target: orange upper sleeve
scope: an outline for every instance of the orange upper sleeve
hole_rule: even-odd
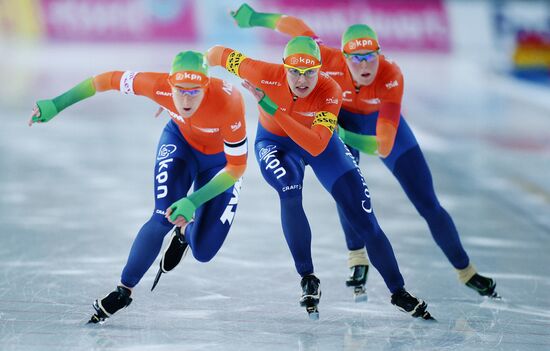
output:
[[[153,100],[157,98],[156,92],[158,87],[168,78],[168,73],[139,72],[134,75],[131,74],[134,72],[128,72],[128,71],[124,74],[128,73],[127,78],[124,75],[121,79],[121,91],[127,94],[133,94],[142,96],[146,96]]]
[[[377,85],[376,89],[381,102],[378,121],[377,125],[381,123],[389,123],[397,128],[400,120],[401,106],[404,88],[404,83],[403,76],[398,66],[392,61],[382,56],[383,71],[381,73],[380,77],[377,77]]]
[[[389,123],[397,129],[400,119],[401,109],[401,105],[396,103],[388,102],[382,102],[380,106],[377,124],[377,127],[381,123]]]
[[[219,65],[241,78],[249,81],[254,85],[259,85],[262,79],[269,79],[268,77],[279,70],[281,65],[252,59],[237,51],[230,48],[215,47],[216,54],[211,55],[212,60],[211,65]]]
[[[238,89],[234,87],[231,90],[231,96],[224,110],[226,114],[221,127],[221,131],[224,144],[224,151],[227,161],[225,169],[234,179],[240,178],[243,174],[246,168],[248,152],[248,142],[246,132],[246,128],[244,100]]]
[[[163,78],[167,78],[167,74],[163,73],[140,72],[126,71],[113,71],[99,74],[93,78],[93,81],[96,91],[119,90],[125,94],[146,96],[154,100],[155,96],[156,88]]]
[[[320,125],[314,125],[309,128],[299,123],[286,113],[285,113],[278,109],[273,116],[276,121],[292,140],[313,156],[316,156],[323,152],[328,144],[333,132],[327,127]]]
[[[318,83],[323,85],[318,93],[313,94],[306,98],[311,99],[312,105],[316,105],[317,112],[310,129],[295,120],[289,115],[278,108],[274,115],[274,119],[293,141],[294,141],[309,153],[315,157],[325,150],[337,124],[337,118],[342,102],[342,92],[337,83],[327,76],[321,76]]]
[[[280,71],[281,64],[275,64],[249,58],[246,58],[241,64],[239,68],[239,76],[243,79],[247,80],[256,86],[260,85],[262,79],[267,80],[271,80],[269,77],[273,76],[273,73]]]
[[[283,15],[277,21],[275,29],[280,32],[289,35],[293,37],[298,36],[307,36],[317,38],[317,37],[313,30],[301,19],[293,16],[289,16]]]
[[[381,57],[383,68],[380,76],[376,77],[377,83],[377,94],[382,102],[389,102],[399,104],[401,104],[404,90],[404,80],[400,69],[394,62],[384,57]]]

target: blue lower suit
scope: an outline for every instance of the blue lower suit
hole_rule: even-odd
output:
[[[393,148],[387,158],[380,158],[399,182],[406,194],[420,214],[427,222],[433,238],[451,263],[457,269],[462,269],[467,267],[469,263],[469,258],[462,245],[457,231],[452,219],[445,209],[441,206],[436,196],[430,171],[420,148],[414,136],[405,119],[401,116]],[[353,113],[342,109],[338,118],[339,125],[345,129],[352,132],[365,135],[375,135],[378,111],[367,115]],[[361,236],[354,232],[353,226],[348,222],[345,209],[338,207],[339,216],[345,234],[348,250],[356,250],[364,247]],[[355,158],[359,164],[359,151],[348,146]]]
[[[193,182],[195,190],[200,188],[216,175],[227,164],[224,152],[210,155],[204,154],[194,149],[185,139],[174,122],[170,120],[163,131],[158,145],[154,176],[155,196],[155,208],[151,217],[141,228],[134,241],[125,267],[122,272],[121,283],[128,287],[134,287],[140,280],[153,263],[160,251],[164,237],[174,226],[164,217],[165,211],[170,205],[181,198],[186,196]],[[241,180],[233,186],[196,209],[194,220],[185,227],[184,233],[193,255],[198,261],[206,262],[212,259],[221,247],[228,233],[234,218],[237,206]]]
[[[369,190],[352,154],[348,150],[337,134],[333,134],[325,150],[315,158],[288,137],[277,136],[267,131],[259,123],[255,146],[255,154],[264,178],[277,192],[280,198],[282,226],[284,235],[294,260],[297,272],[302,276],[312,274],[314,270],[311,255],[311,230],[302,206],[302,191],[305,166],[309,165],[325,189],[330,192],[339,207],[343,209],[346,220],[358,235],[357,240],[361,243],[361,247],[366,246],[373,265],[381,274],[389,290],[393,293],[405,285],[392,249],[390,242],[378,224],[371,205]]]

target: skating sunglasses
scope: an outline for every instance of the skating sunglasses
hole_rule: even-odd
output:
[[[179,87],[175,87],[180,95],[184,96],[187,95],[192,97],[196,96],[201,93],[203,89],[202,88],[190,89],[184,89]]]
[[[362,62],[363,61],[369,62],[373,62],[376,58],[378,55],[378,50],[376,51],[370,52],[366,54],[350,54],[344,53],[345,57],[350,59],[352,62],[357,64]]]
[[[301,75],[303,75],[308,78],[315,76],[318,72],[318,68],[322,67],[320,66],[322,65],[318,65],[306,68],[300,68],[296,67],[286,64],[284,64],[284,66],[290,74],[297,77]]]

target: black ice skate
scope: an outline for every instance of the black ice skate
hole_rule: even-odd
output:
[[[350,275],[346,282],[346,286],[353,288],[354,298],[355,302],[365,302],[368,300],[368,296],[366,292],[365,287],[367,279],[369,266],[367,265],[358,265],[351,267],[350,271],[351,271]]]
[[[501,299],[500,295],[495,291],[496,285],[493,279],[486,277],[480,275],[476,273],[466,282],[466,286],[474,290],[480,294],[480,295],[485,296],[492,298]]]
[[[320,280],[314,275],[307,275],[302,278],[301,283],[302,291],[302,295],[300,299],[300,304],[302,307],[306,307],[306,310],[310,319],[315,320],[319,320],[319,312],[317,306],[319,302],[321,295],[320,284]]]
[[[417,298],[409,293],[403,288],[401,288],[391,296],[391,303],[399,309],[404,312],[411,314],[411,316],[416,318],[420,317],[426,320],[435,320],[426,309],[427,309],[427,304],[422,300]]]
[[[171,236],[170,241],[168,246],[164,252],[160,262],[160,266],[151,289],[151,292],[155,288],[162,274],[162,273],[166,273],[174,269],[179,263],[188,251],[189,246],[184,236],[181,231],[181,227],[176,227],[173,232]]]
[[[98,299],[94,301],[93,306],[96,312],[91,318],[88,322],[94,324],[98,323],[102,323],[113,314],[122,309],[130,305],[132,298],[130,298],[131,291],[127,288],[122,286],[118,286],[116,290],[107,295],[107,296],[100,300]]]

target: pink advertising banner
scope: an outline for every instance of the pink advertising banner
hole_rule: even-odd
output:
[[[160,1],[150,0],[40,0],[43,21],[47,38],[55,40],[104,41],[193,41],[198,37],[195,16],[194,0],[164,0]]]
[[[303,19],[328,46],[340,47],[341,35],[349,25],[359,23],[368,24],[377,32],[381,46],[384,50],[396,50],[442,52],[448,52],[450,48],[450,26],[444,1],[440,0],[305,0],[298,1],[291,0],[273,0],[262,4],[262,10],[268,12],[276,12],[296,16]],[[280,42],[280,36],[267,33],[269,40]]]

